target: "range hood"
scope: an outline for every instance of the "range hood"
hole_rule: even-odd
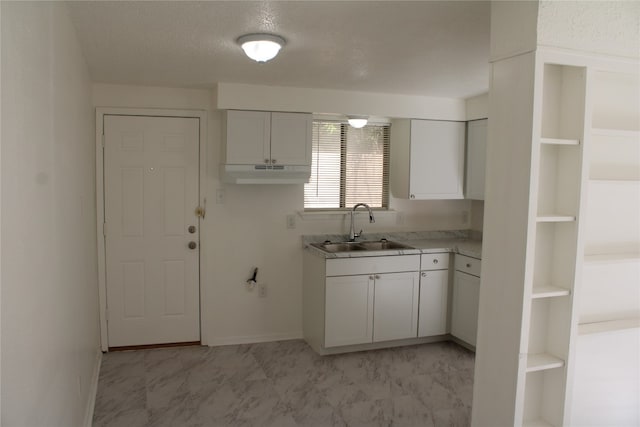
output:
[[[243,165],[223,164],[221,167],[221,180],[226,183],[241,184],[303,184],[309,181],[311,169],[310,166],[280,165]]]

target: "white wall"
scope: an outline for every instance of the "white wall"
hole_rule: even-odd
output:
[[[2,32],[2,151],[1,162],[2,202],[1,220],[2,284],[1,332],[2,374],[2,426],[77,426],[83,424],[90,399],[92,380],[99,357],[99,343],[95,222],[95,161],[89,75],[65,6],[61,3],[1,2]]]
[[[95,106],[202,109],[208,111],[207,181],[205,187],[207,201],[207,215],[203,225],[201,237],[206,267],[204,288],[205,308],[203,314],[203,342],[213,345],[302,337],[302,249],[301,236],[305,234],[348,233],[348,226],[343,215],[297,215],[303,208],[303,185],[242,185],[224,184],[218,179],[221,149],[221,112],[216,109],[215,91],[93,84],[93,101]],[[441,230],[469,228],[469,221],[462,222],[463,212],[469,212],[470,201],[411,201],[392,198],[389,205],[398,213],[377,214],[375,224],[368,224],[363,214],[359,219],[365,232],[398,230]],[[267,298],[259,298],[256,292],[247,291],[244,285],[254,266],[259,268],[258,280],[267,283]],[[287,214],[296,214],[297,229],[286,229]],[[215,204],[217,189],[224,190],[224,204]]]

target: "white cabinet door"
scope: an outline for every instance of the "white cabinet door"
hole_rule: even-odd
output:
[[[368,343],[372,343],[373,325],[374,278],[368,275],[359,275],[355,276],[349,276],[327,277],[325,296],[326,300],[325,311],[325,347]]]
[[[478,310],[480,278],[456,270],[454,277],[452,308],[452,315],[451,334],[456,337],[474,346],[476,345]]]
[[[420,281],[420,294],[419,313],[418,336],[423,337],[446,334],[446,330],[448,291],[448,284],[449,270],[434,270],[432,271],[422,271]]]
[[[421,120],[411,120],[411,138],[409,189],[410,199],[463,199],[465,122]]]
[[[311,165],[311,149],[312,115],[305,113],[277,113],[275,112],[271,114],[271,163],[275,165]]]
[[[249,111],[239,111],[231,110],[227,112],[226,125],[226,164],[264,164],[270,162],[270,144],[271,122],[271,113],[267,112]]]
[[[375,284],[374,329],[373,341],[375,342],[407,338],[415,338],[417,334],[419,279],[418,272],[408,272],[404,273],[393,273],[376,275]]]
[[[467,146],[467,164],[466,187],[466,199],[484,200],[485,188],[485,172],[486,154],[487,132],[488,119],[468,121]]]

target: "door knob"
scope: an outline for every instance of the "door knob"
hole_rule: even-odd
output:
[[[196,227],[193,225],[192,225],[188,227],[188,231],[189,233],[194,234],[196,231]]]
[[[188,243],[188,244],[189,249],[193,249],[192,250],[196,248],[197,246],[196,242],[194,241],[192,241]]]

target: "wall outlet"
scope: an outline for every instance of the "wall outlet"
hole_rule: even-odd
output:
[[[216,192],[216,204],[223,204],[224,202],[225,197],[225,193],[224,189],[217,189]]]
[[[286,225],[287,229],[295,229],[296,227],[296,219],[295,214],[291,214],[286,216]]]
[[[264,283],[259,283],[258,286],[258,293],[259,297],[263,298],[267,296],[267,291],[266,284]]]
[[[461,216],[462,222],[463,224],[467,224],[469,220],[469,212],[467,211],[463,211]]]

